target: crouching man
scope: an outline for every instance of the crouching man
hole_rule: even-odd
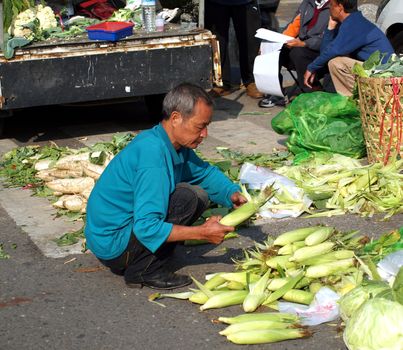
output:
[[[220,217],[213,217],[200,226],[191,226],[209,205],[209,200],[228,207],[238,207],[247,201],[240,193],[238,186],[233,183],[219,170],[200,159],[194,151],[207,135],[207,127],[211,121],[213,110],[211,98],[203,89],[193,84],[183,83],[170,91],[166,96],[163,103],[164,118],[160,124],[146,131],[142,132],[118,154],[111,161],[97,182],[90,196],[87,207],[87,220],[85,232],[88,247],[100,261],[114,273],[124,276],[126,284],[130,287],[138,287],[145,286],[157,289],[172,289],[190,284],[191,280],[188,276],[176,274],[169,267],[169,259],[173,255],[177,242],[189,239],[203,239],[215,244],[221,243],[226,233],[233,231],[235,227],[220,225]]]
[[[367,20],[357,8],[357,0],[330,0],[330,17],[327,30],[325,31],[320,50],[320,55],[308,65],[307,69],[304,75],[304,84],[310,87],[315,77],[317,71],[328,65],[331,77],[336,90],[340,94],[346,96],[351,96],[355,82],[355,78],[352,72],[352,67],[356,62],[361,63],[369,58],[372,53],[378,50],[385,55],[384,63],[394,51],[389,41],[385,35],[376,25]]]

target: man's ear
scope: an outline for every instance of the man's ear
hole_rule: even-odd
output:
[[[170,118],[172,122],[173,125],[176,126],[180,125],[182,123],[183,119],[182,114],[177,111],[173,111],[171,114]]]

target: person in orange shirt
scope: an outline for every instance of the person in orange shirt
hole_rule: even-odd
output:
[[[329,0],[303,0],[291,22],[290,22],[282,33],[295,38],[286,43],[281,49],[279,63],[280,67],[285,67],[290,70],[295,70],[297,74],[297,84],[291,88],[283,90],[285,98],[274,96],[268,96],[259,101],[259,106],[265,108],[272,107],[276,105],[285,105],[290,98],[302,92],[310,92],[319,89],[317,81],[312,88],[304,85],[304,74],[308,65],[320,54],[320,47],[324,32],[327,26],[329,19]],[[282,77],[280,74],[280,81],[282,84]]]

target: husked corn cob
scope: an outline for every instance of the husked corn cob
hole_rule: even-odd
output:
[[[321,243],[313,246],[308,246],[300,248],[294,252],[294,253],[290,258],[289,260],[292,261],[300,262],[309,258],[327,253],[332,250],[332,249],[335,245],[335,243],[326,241],[326,242]]]
[[[227,281],[219,274],[216,274],[205,283],[204,285],[207,289],[211,290],[221,285]]]
[[[265,291],[269,280],[270,274],[270,268],[260,279],[260,280],[253,285],[250,289],[249,293],[246,297],[243,302],[243,308],[245,312],[252,312],[256,310],[262,303],[267,297],[267,295]]]
[[[256,344],[271,343],[291,339],[295,339],[310,336],[310,332],[304,329],[295,329],[288,328],[284,329],[257,330],[246,331],[229,334],[227,337],[227,339],[234,343],[239,344]]]
[[[286,322],[295,323],[299,322],[299,318],[297,315],[289,313],[273,312],[267,312],[265,313],[254,313],[242,314],[232,317],[220,317],[217,319],[221,322],[228,324],[233,324],[246,322],[257,321],[269,321]]]
[[[291,289],[282,296],[282,299],[292,302],[296,303],[309,305],[312,301],[314,297],[314,294],[310,292],[298,289]]]
[[[201,306],[200,309],[201,311],[213,308],[220,308],[235,305],[242,304],[244,300],[248,293],[248,291],[244,290],[233,290],[231,291],[225,291],[209,298],[206,303]]]
[[[326,263],[330,263],[337,260],[346,259],[354,257],[354,251],[350,250],[336,250],[328,253],[310,258],[300,261],[301,266],[302,265],[318,265]]]
[[[235,281],[244,284],[245,286],[250,283],[254,283],[258,281],[260,278],[259,274],[250,273],[246,271],[241,271],[243,272],[238,272],[222,273],[221,276],[223,278],[227,281]]]
[[[209,299],[209,296],[208,296],[204,293],[201,291],[197,291],[199,292],[196,292],[192,295],[189,297],[189,301],[193,302],[194,303],[202,305],[206,303]],[[227,290],[213,290],[215,291],[211,291],[213,295],[220,295],[218,294],[223,293]]]
[[[261,330],[272,329],[276,329],[293,328],[291,327],[297,328],[294,323],[277,321],[265,320],[259,320],[257,321],[242,322],[230,325],[223,330],[219,332],[220,335],[224,335],[226,336],[230,334],[245,331]]]
[[[290,279],[289,277],[284,277],[286,278],[275,278],[270,281],[267,287],[267,289],[271,291],[275,291],[279,289],[287,283]],[[295,286],[296,289],[302,288],[310,284],[311,281],[312,280],[305,277],[303,277]]]
[[[304,241],[295,241],[297,242],[290,243],[280,248],[277,253],[279,255],[290,255],[292,254],[298,249],[305,246],[306,245]]]
[[[313,246],[321,243],[325,241],[332,235],[334,231],[334,227],[322,227],[315,231],[305,238],[305,241],[304,241],[307,246]]]
[[[267,260],[266,261],[266,265],[274,269],[275,269],[279,266],[285,269],[296,267],[296,264],[288,259],[292,258],[291,257],[291,255],[285,255],[281,256],[276,256],[272,257]]]
[[[311,278],[319,278],[331,275],[336,273],[345,271],[354,265],[355,259],[350,257],[349,259],[345,259],[339,260],[329,263],[319,265],[315,265],[309,266],[306,270],[306,277]]]
[[[305,227],[307,228],[302,228],[286,232],[282,234],[275,239],[273,243],[275,245],[281,246],[298,241],[304,240],[307,236],[319,228],[315,227]]]
[[[266,188],[260,191],[258,195],[252,198],[247,192],[245,187],[243,185],[242,187],[243,194],[248,198],[248,202],[226,215],[219,221],[223,225],[232,226],[236,226],[240,224],[248,219],[256,213],[257,213],[261,206],[267,202],[274,194],[272,190],[272,186]]]

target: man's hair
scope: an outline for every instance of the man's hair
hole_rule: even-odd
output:
[[[357,0],[335,0],[336,3],[343,5],[344,11],[347,13],[351,13],[357,11]]]
[[[204,102],[209,106],[213,106],[213,102],[211,98],[206,92],[206,91],[199,86],[194,84],[185,82],[178,85],[168,92],[163,101],[163,115],[164,119],[169,119],[170,115],[175,111],[179,112],[185,119],[192,116],[196,104],[200,99]]]

